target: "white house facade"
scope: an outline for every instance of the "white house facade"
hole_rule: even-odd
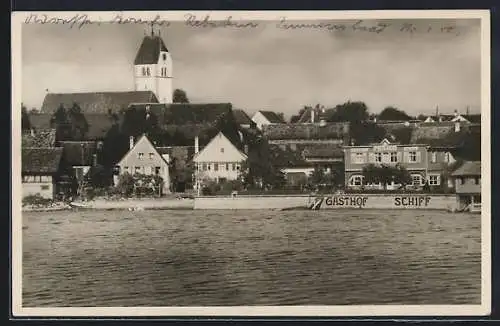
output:
[[[195,185],[198,189],[202,183],[209,180],[220,182],[238,179],[241,170],[242,164],[247,158],[247,155],[241,151],[220,131],[201,151],[197,152],[193,158],[193,161],[195,165],[194,178],[195,176]]]
[[[130,149],[120,161],[117,165],[118,169],[120,175],[127,173],[132,174],[157,175],[163,178],[163,186],[162,193],[170,193],[170,181],[169,166],[168,162],[169,158],[168,156],[164,157],[160,155],[154,146],[149,140],[146,135],[142,135],[135,144],[132,136],[130,140]],[[115,186],[118,182],[118,178],[115,178]]]

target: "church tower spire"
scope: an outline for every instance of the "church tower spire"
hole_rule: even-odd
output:
[[[156,96],[159,102],[168,104],[172,102],[173,91],[172,86],[173,77],[172,70],[172,58],[160,35],[154,31],[154,23],[151,21],[150,28],[151,35],[145,35],[137,53],[134,63],[134,78],[136,91],[152,91]]]

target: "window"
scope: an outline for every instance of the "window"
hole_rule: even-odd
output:
[[[397,152],[391,152],[390,155],[390,162],[396,162],[398,161],[397,156]]]
[[[436,152],[432,152],[431,155],[431,163],[436,163],[437,161],[437,154]]]
[[[236,164],[234,163],[232,163],[232,170],[235,171],[236,169]]]
[[[149,158],[151,161],[154,157],[154,153],[149,153]]]
[[[464,178],[463,177],[459,177],[458,179],[458,183],[461,185],[465,184],[464,183]]]
[[[158,175],[160,174],[161,168],[162,167],[155,167],[155,174]]]
[[[219,165],[220,164],[214,163],[214,171],[218,171]]]
[[[151,175],[152,173],[152,167],[148,166],[146,166],[145,169],[145,174],[147,175]]]
[[[222,153],[224,153],[224,148],[221,148],[220,151]]]
[[[422,183],[422,178],[420,174],[414,174],[416,175],[412,175],[412,184],[415,186],[420,186]]]
[[[351,176],[349,183],[352,186],[361,186],[363,183],[363,176],[359,175],[353,175],[355,176]]]
[[[123,169],[124,173],[129,173],[129,167],[127,166],[126,165]]]
[[[224,169],[226,165],[221,163],[220,166],[220,170],[224,170]]]
[[[229,163],[226,163],[226,170],[229,171]]]
[[[41,185],[41,190],[49,190],[49,185]]]
[[[429,185],[435,186],[440,185],[440,175],[429,175]]]
[[[207,165],[208,167],[209,172],[211,169],[211,163],[208,163]]]
[[[365,163],[365,157],[364,153],[354,153],[353,162],[354,163],[358,164],[362,164]]]
[[[141,173],[141,167],[137,166],[135,168],[135,173]]]
[[[146,76],[146,68],[144,67],[142,67],[142,75],[145,76]]]
[[[236,165],[236,169],[239,170],[240,170],[240,165],[238,165],[240,164]]]
[[[143,159],[144,155],[144,153],[138,153],[138,157],[141,161]]]
[[[446,152],[444,156],[444,162],[449,162],[451,161],[450,154],[451,153]]]
[[[148,66],[146,69],[146,75],[149,76],[150,76],[150,69]]]
[[[381,162],[382,160],[382,153],[375,153],[375,162]]]
[[[417,152],[413,151],[411,152],[409,152],[409,162],[413,163],[417,162]]]
[[[482,178],[478,177],[475,177],[475,184],[478,185],[480,184],[480,179]]]
[[[166,61],[167,56],[166,55],[164,52],[162,55],[163,61]]]
[[[218,181],[220,183],[224,183],[228,180],[225,178],[219,178]]]
[[[202,164],[203,171],[207,171],[207,164],[205,163]]]

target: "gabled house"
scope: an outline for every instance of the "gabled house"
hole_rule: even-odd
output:
[[[481,161],[467,161],[451,174],[455,181],[455,191],[457,195],[457,199],[459,210],[468,210],[472,212],[481,212]]]
[[[284,124],[286,123],[279,115],[274,112],[270,111],[265,111],[261,110],[259,111],[258,111],[253,115],[252,120],[256,125],[257,128],[261,130],[263,126],[274,124]]]
[[[57,192],[57,185],[63,149],[58,147],[44,148],[34,148],[26,147],[22,149],[22,163],[21,171],[22,179],[23,197],[31,195],[39,195],[45,198],[54,199]]]
[[[169,159],[169,155],[167,154],[161,155],[145,134],[143,135],[134,143],[134,137],[130,137],[129,151],[124,156],[118,163],[116,167],[119,176],[126,173],[133,175],[137,174],[152,175],[159,175],[163,180],[162,194],[170,193],[170,182]],[[118,184],[118,175],[115,175],[115,185]]]
[[[239,178],[242,165],[248,158],[247,154],[238,149],[222,132],[219,132],[203,149],[199,150],[198,140],[196,138],[195,150],[195,154],[193,158],[193,162],[195,166],[194,171],[195,189],[199,189],[202,184],[206,181],[211,180],[218,182],[223,182],[231,180],[235,180]]]
[[[256,125],[254,121],[250,118],[244,110],[238,109],[233,109],[232,111],[235,122],[241,127],[244,128],[251,128],[255,126]]]

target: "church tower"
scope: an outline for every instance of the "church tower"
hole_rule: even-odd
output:
[[[172,103],[173,89],[172,59],[170,54],[163,41],[159,35],[156,36],[152,27],[151,35],[146,35],[143,40],[135,59],[134,64],[134,78],[136,91],[152,91],[156,96],[160,103],[168,104]]]

